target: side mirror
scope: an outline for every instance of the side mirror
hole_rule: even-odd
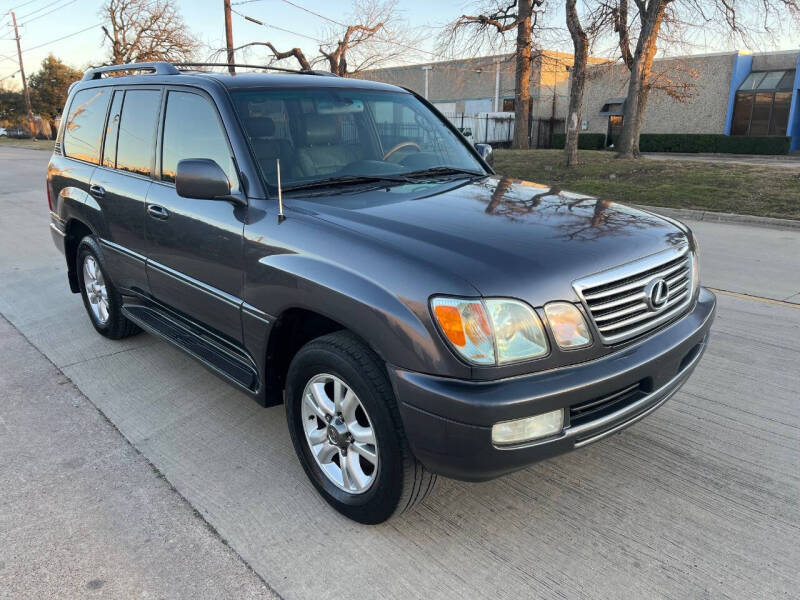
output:
[[[176,190],[179,196],[193,199],[227,200],[231,199],[231,188],[229,180],[222,169],[213,159],[186,159],[178,162],[175,178]]]
[[[493,167],[493,150],[491,144],[477,143],[475,147],[477,151],[486,163]]]

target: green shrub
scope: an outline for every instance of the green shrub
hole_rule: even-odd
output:
[[[768,155],[787,154],[790,146],[790,138],[781,136],[769,137],[732,136],[716,134],[641,134],[640,139],[640,151],[645,152],[713,153],[748,154],[757,154]]]
[[[592,150],[600,150],[604,149],[605,139],[605,135],[596,133],[579,133],[578,145],[579,149]],[[565,134],[554,134],[553,137],[552,145],[554,149],[563,149],[565,144],[566,136]]]

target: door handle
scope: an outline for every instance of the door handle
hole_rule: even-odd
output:
[[[94,184],[96,185],[91,185],[89,189],[89,193],[96,198],[101,198],[105,196],[105,190],[102,186]]]
[[[157,205],[151,204],[147,206],[147,211],[149,215],[155,218],[163,220],[169,218],[169,212],[164,207]]]

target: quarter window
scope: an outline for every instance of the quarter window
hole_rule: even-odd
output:
[[[119,126],[119,133],[117,147],[116,168],[122,170],[141,175],[150,176],[152,168],[152,160],[156,127],[159,111],[161,92],[157,90],[129,90],[125,92]]]
[[[71,104],[64,132],[63,146],[65,154],[69,157],[93,163],[97,163],[99,159],[101,142],[110,94],[108,88],[89,88],[76,93]]]
[[[167,100],[163,139],[161,179],[165,181],[174,182],[177,165],[180,160],[196,158],[212,159],[222,168],[234,188],[238,186],[238,179],[235,174],[234,165],[225,135],[220,125],[216,110],[204,97],[194,93],[170,91]]]

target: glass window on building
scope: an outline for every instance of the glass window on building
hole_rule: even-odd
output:
[[[731,131],[732,135],[767,136],[783,136],[787,134],[789,110],[792,96],[792,88],[796,74],[795,70],[776,70],[778,71],[751,72],[736,92]]]

